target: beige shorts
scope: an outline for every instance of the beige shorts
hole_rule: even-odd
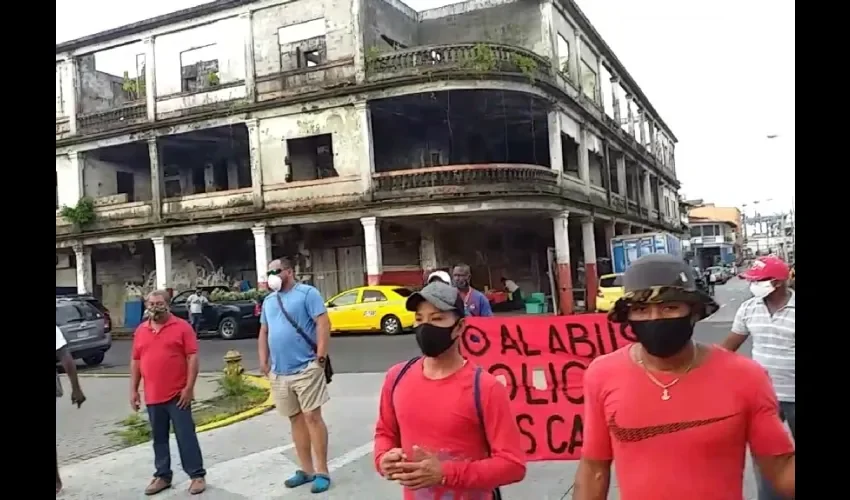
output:
[[[301,372],[291,375],[278,375],[270,372],[269,378],[276,408],[281,415],[287,417],[292,417],[302,412],[310,412],[319,408],[329,401],[329,394],[323,368],[314,360]]]

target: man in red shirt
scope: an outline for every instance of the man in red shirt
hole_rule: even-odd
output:
[[[712,299],[698,290],[686,262],[669,255],[649,255],[636,260],[623,276],[624,295],[608,315],[612,322],[628,322],[638,342],[593,361],[584,375],[585,408],[582,456],[576,477],[575,500],[605,500],[608,495],[611,465],[614,461],[622,500],[742,500],[746,449],[748,444],[760,469],[780,493],[791,498],[795,492],[795,448],[779,417],[777,399],[766,372],[754,361],[718,347],[696,344],[692,338],[695,323],[718,310]]]
[[[463,329],[464,305],[457,289],[440,281],[435,281],[407,299],[407,309],[415,312],[416,340],[424,356],[392,367],[388,372],[383,385],[375,434],[374,457],[376,468],[381,475],[404,486],[404,500],[436,500],[442,498],[473,500],[499,499],[498,487],[521,481],[526,473],[525,459],[520,443],[520,434],[511,409],[507,390],[492,375],[468,362],[460,353],[457,343]]]
[[[186,321],[171,314],[168,307],[169,295],[167,291],[154,291],[147,296],[146,307],[148,320],[143,322],[135,331],[132,350],[130,403],[135,412],[140,408],[139,384],[144,379],[144,396],[152,432],[156,471],[152,480],[145,490],[145,495],[153,495],[171,487],[172,475],[169,441],[170,428],[173,427],[183,469],[191,479],[189,493],[193,495],[202,493],[205,489],[205,469],[192,415],[191,405],[194,397],[194,387],[199,370],[197,337],[193,329]]]

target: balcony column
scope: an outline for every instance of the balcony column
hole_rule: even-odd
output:
[[[556,175],[559,186],[562,181],[564,166],[561,131],[560,112],[556,110],[548,113],[549,152],[550,154],[550,164],[553,171]]]
[[[250,119],[245,122],[248,131],[249,147],[249,157],[252,186],[252,199],[255,210],[260,211],[264,209],[263,180],[259,128],[257,119]]]
[[[256,74],[254,54],[253,25],[252,27],[252,12],[248,11],[239,15],[239,20],[242,26],[241,28],[243,37],[245,68],[245,83],[247,96],[246,97],[247,102],[251,103],[256,102],[256,85],[255,80]]]
[[[265,284],[268,268],[268,264],[272,259],[272,244],[271,235],[266,226],[262,225],[252,227],[252,231],[254,239],[255,255],[255,263],[258,287],[259,288],[261,282]]]
[[[151,197],[152,215],[155,221],[160,221],[162,217],[164,186],[163,170],[160,156],[160,152],[158,148],[157,140],[154,136],[153,138],[148,139],[148,148],[151,170]]]
[[[642,178],[643,196],[645,200],[645,205],[648,211],[652,209],[652,198],[651,179],[651,175],[648,169],[644,168]]]
[[[612,102],[614,118],[618,126],[622,126],[620,104],[619,98],[617,94],[617,89],[619,82],[619,78],[612,75],[610,80],[612,87],[611,91],[612,95]]]
[[[611,242],[615,236],[616,232],[615,228],[616,224],[614,218],[609,221],[604,223],[604,239],[606,247],[606,254],[610,260],[614,257],[611,252]]]
[[[633,97],[630,93],[626,93],[627,114],[628,124],[628,132],[633,139],[635,135],[635,119],[633,109]]]
[[[155,37],[149,37],[144,39],[145,53],[145,93],[147,113],[147,117],[148,121],[152,122],[156,120],[156,103],[155,50]]]
[[[360,166],[361,186],[362,192],[371,195],[372,185],[372,177],[375,171],[374,158],[374,146],[373,141],[371,115],[366,101],[354,103],[357,119],[360,130]]]
[[[594,223],[593,218],[587,218],[582,221],[582,232],[583,254],[585,265],[586,299],[586,311],[591,312],[596,312],[596,296],[598,288],[598,282],[597,261],[595,240]]]
[[[367,278],[368,285],[379,285],[382,272],[382,249],[379,223],[376,217],[364,217],[360,219],[364,232],[364,242],[366,256]]]
[[[75,255],[76,265],[76,273],[77,293],[82,294],[90,294],[94,292],[94,281],[92,271],[92,263],[91,248],[83,245],[79,243],[75,243],[72,247]]]
[[[589,156],[587,136],[587,131],[584,125],[582,124],[579,129],[578,164],[579,172],[579,176],[584,183],[587,190],[589,190],[591,185],[589,173]]]
[[[573,313],[574,307],[573,285],[572,281],[570,261],[569,232],[568,223],[569,215],[569,211],[562,211],[555,215],[553,219],[557,273],[557,292],[560,315],[568,315]]]
[[[556,43],[557,29],[555,26],[554,15],[553,0],[545,0],[539,3],[541,18],[541,39],[544,43],[539,54],[545,58],[552,59],[556,56]]]
[[[621,234],[624,235],[629,235],[634,234],[633,231],[633,227],[630,223],[625,223],[623,226],[623,230]]]
[[[61,90],[63,101],[63,109],[69,121],[69,134],[74,136],[77,132],[77,84],[78,76],[77,63],[75,58],[72,57],[64,62],[62,70]]]
[[[626,162],[625,155],[622,154],[618,156],[616,162],[616,173],[618,181],[619,194],[625,198],[623,199],[628,199],[627,183],[626,172]]]
[[[646,145],[646,130],[645,123],[646,119],[645,114],[645,110],[642,108],[638,108],[638,115],[639,137],[639,141],[641,146],[645,151]]]
[[[657,158],[656,135],[656,126],[654,121],[649,120],[648,124],[649,134],[649,141],[650,151],[653,157],[653,158]]]
[[[363,17],[366,10],[366,0],[351,0],[351,7],[352,39],[355,80],[357,84],[361,84],[365,82],[366,78],[366,58],[364,33],[367,33],[366,22]]]
[[[154,247],[156,274],[156,286],[157,290],[169,290],[172,279],[172,252],[171,243],[168,238],[161,236],[151,237]]]
[[[435,228],[433,224],[427,224],[421,228],[420,243],[420,264],[425,277],[438,268],[437,249],[437,237]]]

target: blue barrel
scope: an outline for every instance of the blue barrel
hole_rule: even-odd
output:
[[[133,330],[142,322],[143,308],[143,302],[140,300],[133,300],[125,302],[124,321],[124,327]]]

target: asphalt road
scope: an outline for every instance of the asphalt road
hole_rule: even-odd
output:
[[[335,335],[332,340],[332,355],[335,372],[340,373],[370,373],[383,372],[398,361],[418,355],[418,348],[412,335],[389,336],[374,334],[370,335]],[[717,286],[715,299],[722,306],[716,314],[697,325],[695,339],[705,343],[718,343],[728,334],[737,307],[750,296],[744,281],[734,278],[726,284]],[[238,350],[243,355],[243,366],[248,370],[257,370],[259,366],[256,337],[231,341],[217,339],[204,339],[200,341],[201,372],[219,371],[224,366],[223,357],[230,350]],[[80,371],[88,373],[128,373],[129,367],[131,340],[116,340],[101,366],[92,369],[79,364]],[[741,349],[742,354],[749,355],[751,346],[748,340]]]

